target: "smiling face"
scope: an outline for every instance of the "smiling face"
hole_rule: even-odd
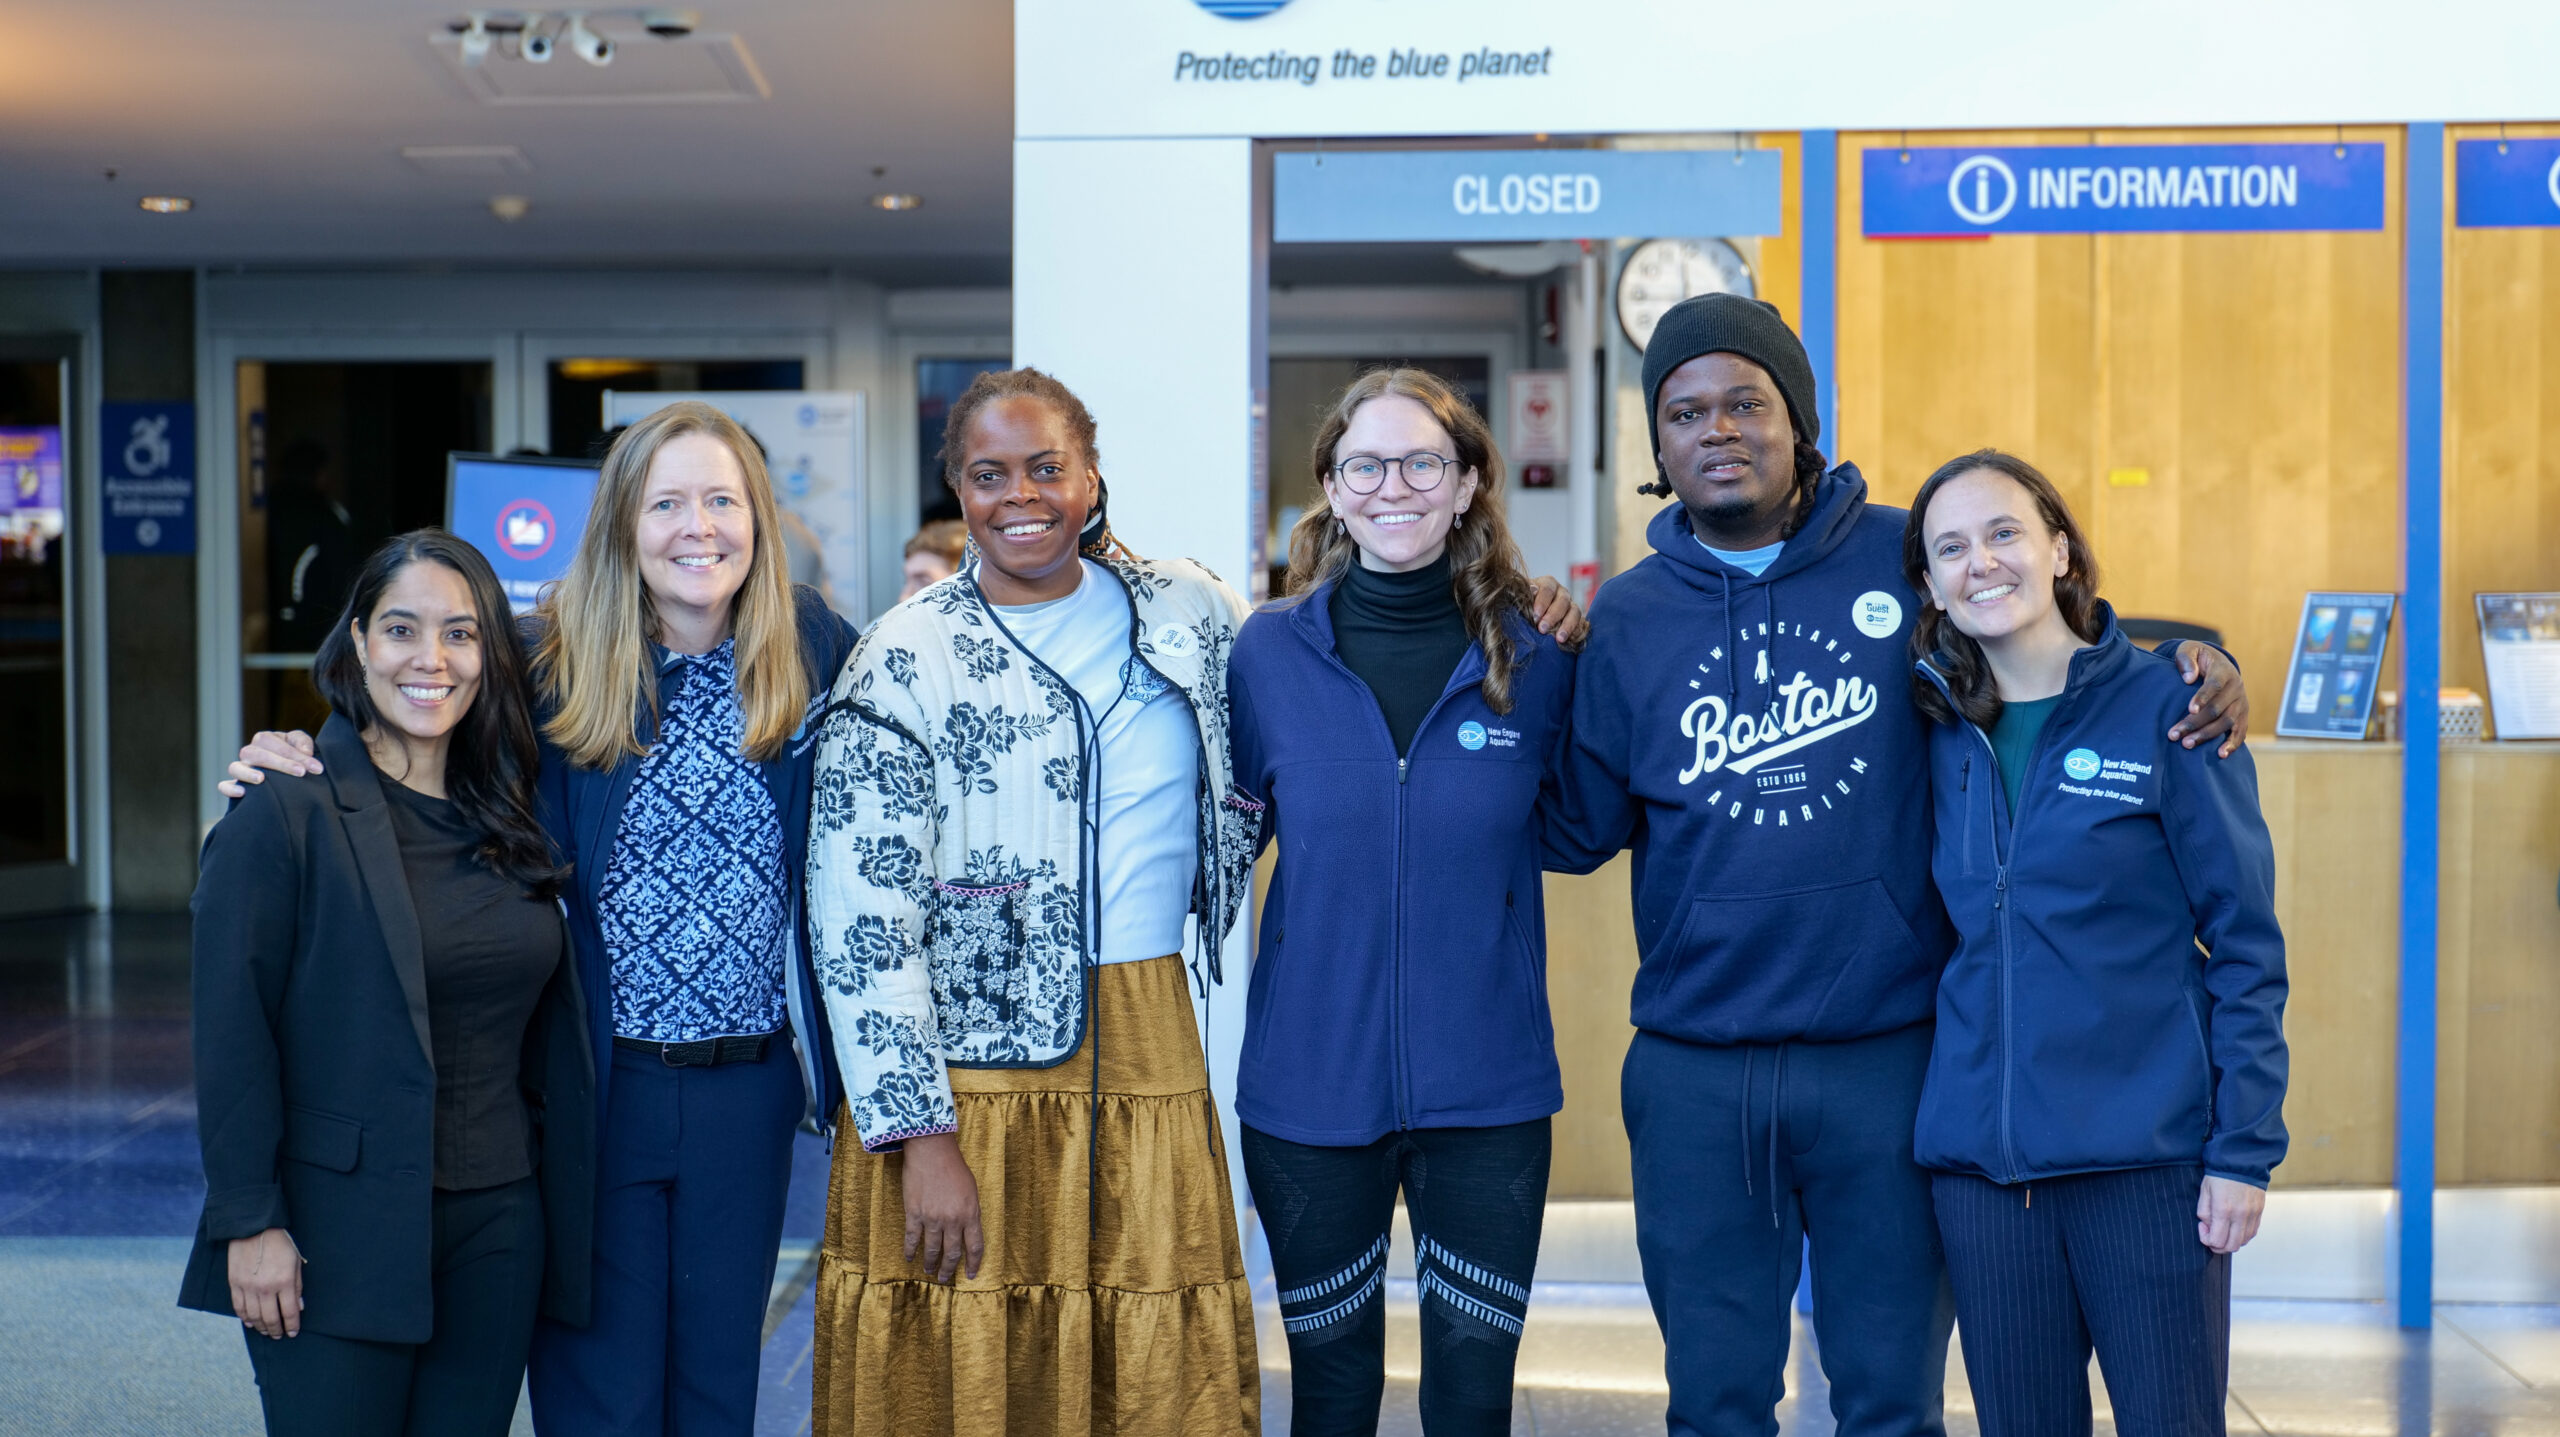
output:
[[[1079,582],[1078,541],[1099,494],[1099,475],[1057,407],[1035,397],[1011,396],[987,402],[972,416],[956,487],[969,531],[980,551],[979,583],[990,602],[1005,606],[1043,602],[1073,593]]]
[[[367,617],[352,625],[352,635],[363,657],[366,691],[386,736],[411,749],[440,746],[463,719],[478,691],[482,671],[481,622],[468,584],[460,573],[432,560],[415,560],[398,570]]]
[[[1387,393],[1363,403],[1353,414],[1332,455],[1336,468],[1323,483],[1334,513],[1342,519],[1366,569],[1391,572],[1411,571],[1434,563],[1445,551],[1454,519],[1472,504],[1480,475],[1457,463],[1457,443],[1423,403],[1401,394]],[[1374,493],[1360,494],[1346,478],[1342,467],[1358,459],[1390,460]],[[1404,461],[1424,453],[1443,462],[1430,488],[1417,491]]]
[[[1931,601],[1946,611],[1958,630],[1980,641],[1998,641],[2047,625],[2067,627],[2056,602],[2054,581],[2069,572],[2069,550],[2062,536],[2043,519],[2033,496],[2018,480],[1990,468],[1974,468],[1942,484],[1932,497],[1923,520]]]
[[[1661,468],[1692,519],[1697,535],[1721,548],[1752,548],[1778,541],[1794,503],[1796,482],[1794,433],[1785,402],[1775,382],[1762,367],[1732,353],[1712,352],[1687,361],[1665,377],[1657,392],[1656,427]]]
[[[694,430],[668,439],[658,450],[643,482],[636,528],[640,575],[658,612],[671,627],[698,628],[708,625],[726,631],[734,602],[753,561],[756,535],[744,468],[728,445],[709,434]]]

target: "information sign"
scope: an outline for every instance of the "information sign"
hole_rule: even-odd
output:
[[[2560,139],[2480,140],[2457,141],[2455,165],[2455,221],[2460,228],[2560,226]]]
[[[1746,149],[1654,151],[1564,149],[1515,151],[1450,150],[1286,152],[1273,157],[1273,239],[1277,242],[1476,242],[1618,237],[1772,235],[1782,231],[1782,156],[1777,150]]]
[[[2384,146],[2375,143],[2060,147],[1873,147],[1862,152],[1862,224],[1869,237],[1938,237],[1975,234],[2380,230],[2386,214]]]
[[[192,554],[195,550],[195,416],[191,401],[152,402],[110,402],[101,404],[102,476],[101,549],[108,554]]]
[[[2284,690],[2276,730],[2279,736],[2353,740],[2364,738],[2373,707],[2396,595],[2388,593],[2314,592],[2307,594]]]

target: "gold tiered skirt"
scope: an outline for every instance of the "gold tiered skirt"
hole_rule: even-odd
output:
[[[848,1135],[837,1142],[816,1301],[813,1428],[818,1437],[1197,1437],[1260,1433],[1259,1379],[1251,1308],[1222,1143],[1181,959],[1169,957],[1098,968],[1086,1046],[1060,1066],[1036,1069],[951,1069],[961,1147],[977,1185],[987,1249],[978,1277],[933,1284],[902,1253],[905,1225],[899,1156],[866,1154]],[[1098,1085],[1091,1044],[1102,1038]]]

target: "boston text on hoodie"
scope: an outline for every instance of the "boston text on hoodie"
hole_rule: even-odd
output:
[[[1235,777],[1242,790],[1269,806],[1264,832],[1280,854],[1262,916],[1237,1087],[1237,1114],[1254,1129],[1299,1144],[1348,1147],[1414,1127],[1491,1127],[1549,1116],[1561,1107],[1561,1084],[1547,1002],[1538,812],[1561,750],[1576,661],[1524,621],[1516,623],[1512,710],[1496,714],[1483,697],[1484,651],[1472,642],[1400,757],[1377,699],[1336,652],[1330,590],[1320,587],[1298,602],[1264,608],[1243,624],[1229,672]]]
[[[1561,811],[1547,829],[1551,864],[1589,871],[1632,841],[1635,920],[1640,959],[1631,1008],[1636,1027],[1687,1041],[1714,1044],[1852,1040],[1928,1020],[1951,935],[1928,873],[1926,726],[1908,697],[1910,593],[1899,572],[1903,511],[1867,505],[1865,480],[1845,463],[1822,478],[1810,518],[1760,576],[1721,561],[1697,541],[1683,505],[1667,504],[1647,528],[1654,553],[1601,589],[1578,673]]]
[[[1938,990],[1936,1036],[1916,1128],[1916,1156],[1923,1165],[2010,1182],[2084,1172],[2202,1161],[2208,1173],[2263,1187],[2288,1146],[2281,1111],[2289,1064],[2280,1018],[2287,993],[2283,941],[2274,913],[2274,862],[2248,751],[2220,760],[2209,745],[2189,750],[2163,736],[2191,698],[2172,661],[2134,647],[2102,604],[2103,634],[2071,658],[2065,690],[2026,762],[2018,809],[2010,813],[1983,730],[1963,721],[1933,727],[1935,877],[1960,938]]]

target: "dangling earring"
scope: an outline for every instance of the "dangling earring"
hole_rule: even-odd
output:
[[[1463,528],[1463,519],[1464,511],[1462,510],[1457,512],[1453,518],[1453,530]]]
[[[1337,536],[1347,536],[1347,524],[1337,516],[1336,525]]]

